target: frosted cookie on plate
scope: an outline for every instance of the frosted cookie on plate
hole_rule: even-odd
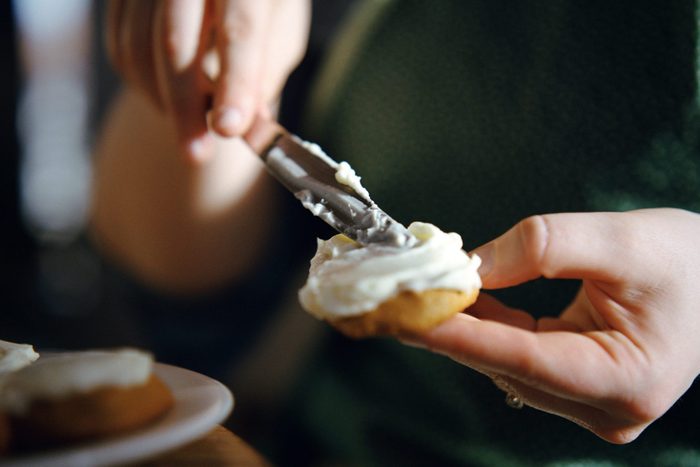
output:
[[[32,345],[26,344],[21,344],[0,340],[0,378],[5,374],[18,370],[30,364],[39,358],[39,354],[35,352]]]
[[[34,351],[33,346],[26,344],[19,344],[0,340],[0,396],[2,393],[2,387],[5,376],[30,364],[38,359],[39,354]],[[9,420],[0,406],[0,456],[8,450],[10,442],[10,429]]]
[[[307,281],[299,292],[299,298],[303,307],[314,316],[327,322],[348,336],[357,338],[382,335],[403,336],[424,333],[445,320],[462,311],[476,301],[482,283],[477,271],[481,261],[477,255],[469,256],[462,248],[462,239],[457,233],[446,233],[430,223],[414,222],[407,229],[418,239],[413,245],[401,247],[372,244],[364,246],[339,233],[327,241],[319,240],[316,254],[312,259]]]
[[[150,354],[136,349],[121,349],[112,351],[90,351],[63,353],[44,357],[31,365],[7,375],[5,379],[0,404],[10,420],[13,441],[19,448],[32,448],[101,438],[131,430],[146,425],[166,413],[174,403],[172,394],[166,386],[153,372],[153,359]]]

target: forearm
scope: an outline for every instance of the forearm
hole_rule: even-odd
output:
[[[116,100],[109,113],[96,147],[94,200],[92,212],[91,232],[97,244],[110,257],[146,283],[166,291],[181,293],[195,293],[212,289],[239,278],[251,269],[260,257],[271,230],[276,207],[275,188],[260,162],[239,139],[217,139],[214,157],[202,164],[194,164],[182,156],[178,149],[174,124],[150,105],[144,97],[131,91],[124,91]]]

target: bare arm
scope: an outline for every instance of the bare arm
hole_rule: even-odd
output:
[[[215,138],[213,155],[201,164],[180,156],[174,122],[149,103],[144,95],[126,89],[115,101],[106,120],[96,148],[96,169],[91,231],[96,241],[108,255],[147,283],[161,289],[183,293],[195,293],[217,287],[246,273],[260,256],[272,229],[276,206],[273,182],[264,171],[262,164],[240,139]]]
[[[265,174],[262,164],[239,138],[248,128],[255,114],[270,116],[286,78],[301,59],[306,47],[310,10],[309,0],[158,0],[154,2],[110,0],[105,31],[109,55],[126,86],[109,112],[96,147],[96,170],[91,229],[94,238],[107,254],[147,283],[164,290],[188,294],[202,292],[238,279],[249,271],[261,256],[273,227],[276,207],[274,182]]]

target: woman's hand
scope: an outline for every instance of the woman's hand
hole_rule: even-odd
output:
[[[498,386],[528,405],[573,420],[609,442],[624,443],[632,441],[651,423],[664,414],[689,387],[700,370],[700,215],[673,209],[655,209],[620,213],[556,214],[525,219],[503,235],[475,251],[484,261],[481,271],[485,289],[495,289],[513,286],[540,277],[582,279],[582,286],[577,296],[558,318],[534,319],[525,312],[508,307],[484,294],[473,307],[412,342],[449,357],[492,377]]]
[[[310,11],[310,0],[111,0],[107,16],[107,48],[113,64],[128,84],[146,93],[154,104],[174,118],[180,144],[187,154],[196,159],[204,159],[211,153],[213,144],[207,123],[207,113],[211,110],[211,126],[220,136],[241,136],[248,129],[255,114],[269,115],[289,74],[301,59],[306,48]]]

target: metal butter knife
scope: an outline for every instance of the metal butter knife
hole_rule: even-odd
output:
[[[277,123],[258,117],[244,138],[255,153],[259,155],[272,175],[301,201],[304,206],[336,230],[363,245],[374,243],[397,247],[410,246],[417,240],[402,224],[395,221],[377,206],[369,197],[368,193],[359,185],[353,185],[337,175],[340,165],[324,153],[319,146],[302,140],[289,132]]]

